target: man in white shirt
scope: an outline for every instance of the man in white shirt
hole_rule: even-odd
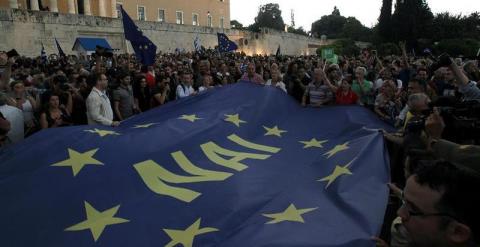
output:
[[[10,124],[10,130],[7,135],[8,139],[7,144],[13,144],[19,142],[24,139],[24,116],[22,111],[15,107],[6,104],[7,98],[5,94],[0,92],[0,112]]]
[[[178,85],[176,89],[176,95],[177,99],[180,99],[191,95],[195,95],[196,93],[193,88],[192,85],[192,75],[190,72],[186,71],[181,74],[181,84]]]
[[[108,80],[105,74],[98,74],[95,79],[96,83],[86,100],[88,125],[94,125],[98,124],[115,127],[121,123],[117,121],[113,121],[113,112],[109,98],[106,94],[106,90],[108,85]]]

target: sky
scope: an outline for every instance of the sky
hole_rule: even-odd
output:
[[[347,17],[354,16],[366,26],[371,27],[375,25],[379,16],[382,3],[382,0],[231,0],[231,20],[237,20],[245,26],[252,24],[258,13],[258,9],[260,5],[268,3],[278,3],[282,12],[282,16],[285,23],[291,25],[291,10],[294,9],[296,28],[303,26],[305,30],[309,31],[313,22],[321,18],[321,16],[330,14],[336,5],[342,15]],[[447,11],[453,14],[464,14],[468,15],[473,12],[480,11],[480,0],[426,0],[434,14]]]

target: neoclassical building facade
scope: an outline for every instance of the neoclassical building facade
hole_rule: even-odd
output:
[[[230,0],[132,0],[0,0],[0,8],[25,9],[36,11],[48,11],[69,14],[90,15],[102,17],[118,18],[120,6],[122,6],[132,18],[137,20],[158,22],[173,23],[184,25],[202,26],[220,28],[230,28]]]

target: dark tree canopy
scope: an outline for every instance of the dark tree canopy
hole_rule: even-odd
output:
[[[244,29],[243,23],[242,25],[239,21],[235,20],[231,20],[230,22],[230,26],[234,29]]]
[[[405,40],[409,46],[416,47],[418,38],[427,38],[431,33],[432,23],[434,16],[425,0],[397,0],[395,11],[392,17],[393,40]]]
[[[312,24],[311,33],[316,37],[320,37],[324,35],[331,39],[345,38],[357,40],[368,41],[370,37],[371,30],[363,25],[354,17],[349,17],[347,18],[341,15],[337,7],[334,7],[332,14],[323,16],[318,20]]]
[[[392,0],[383,0],[383,2],[379,19],[378,29],[378,33],[382,40],[385,41],[391,41],[392,39]]]
[[[263,27],[270,28],[283,31],[285,28],[285,24],[282,17],[282,13],[280,9],[278,4],[270,3],[268,3],[268,4],[260,6],[258,14],[256,18],[255,19],[255,23],[250,26],[249,29],[253,31],[258,31],[260,27],[261,28]]]

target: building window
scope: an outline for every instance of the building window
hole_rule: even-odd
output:
[[[158,21],[161,22],[165,22],[165,10],[163,9],[159,9],[158,12]]]
[[[197,26],[199,26],[199,19],[198,21],[199,15],[195,13],[192,15],[192,25]]]
[[[183,12],[181,11],[176,11],[176,24],[178,24],[183,25],[184,23],[183,16]]]
[[[212,17],[211,14],[208,14],[207,17],[207,25],[208,27],[212,27],[213,25]]]
[[[224,17],[221,17],[220,20],[220,28],[222,28],[223,30],[224,26]]]
[[[138,6],[137,9],[138,20],[145,21],[146,21],[146,14],[145,7],[143,6]]]

